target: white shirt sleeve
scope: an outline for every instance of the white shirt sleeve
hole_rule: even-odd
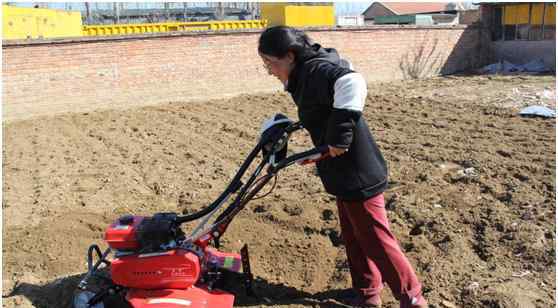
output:
[[[337,109],[347,109],[362,112],[367,94],[367,85],[362,75],[356,72],[347,74],[338,79],[337,80],[334,85],[334,100],[333,107]]]

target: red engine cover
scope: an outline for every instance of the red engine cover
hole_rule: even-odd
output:
[[[139,244],[136,239],[136,231],[138,226],[145,217],[139,216],[125,216],[120,218],[112,224],[108,228],[105,233],[105,240],[108,244],[110,248],[117,250],[133,250],[139,248]]]
[[[192,286],[198,279],[200,275],[200,268],[199,257],[194,253],[181,249],[176,249],[169,251],[126,256],[118,258],[111,262],[111,272],[112,280],[117,284],[126,287],[144,289],[153,289],[174,288],[183,289]]]
[[[229,308],[233,307],[234,301],[234,295],[218,290],[209,291],[204,288],[200,288],[193,286],[185,290],[141,290],[133,289],[128,292],[126,298],[134,308],[194,308]]]

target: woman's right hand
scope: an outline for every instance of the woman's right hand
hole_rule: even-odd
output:
[[[329,149],[329,153],[331,157],[334,157],[342,155],[348,151],[348,149],[344,148],[333,147],[333,146],[328,145]]]

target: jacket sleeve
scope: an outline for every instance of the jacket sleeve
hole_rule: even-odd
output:
[[[334,93],[334,98],[333,109],[328,120],[328,125],[326,135],[326,144],[340,148],[349,148],[353,139],[353,131],[356,124],[362,114],[362,112],[367,94],[366,82],[360,73],[352,72],[341,77],[336,80],[333,87]]]

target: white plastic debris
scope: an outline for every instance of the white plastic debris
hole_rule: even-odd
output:
[[[546,67],[543,60],[541,59],[536,59],[538,60],[533,60],[523,65],[522,66],[523,70],[527,72],[545,72],[550,70],[546,68]]]
[[[513,272],[512,277],[521,278],[530,274],[532,273],[529,271],[522,271],[524,272],[514,273]]]
[[[505,60],[500,61],[486,66],[480,69],[481,73],[491,74],[502,73],[527,72],[541,73],[551,71],[546,66],[542,59],[536,59],[522,65],[515,64]]]
[[[555,110],[553,110],[547,107],[543,106],[530,106],[521,110],[519,113],[520,116],[529,117],[534,117],[555,118],[556,116]]]

